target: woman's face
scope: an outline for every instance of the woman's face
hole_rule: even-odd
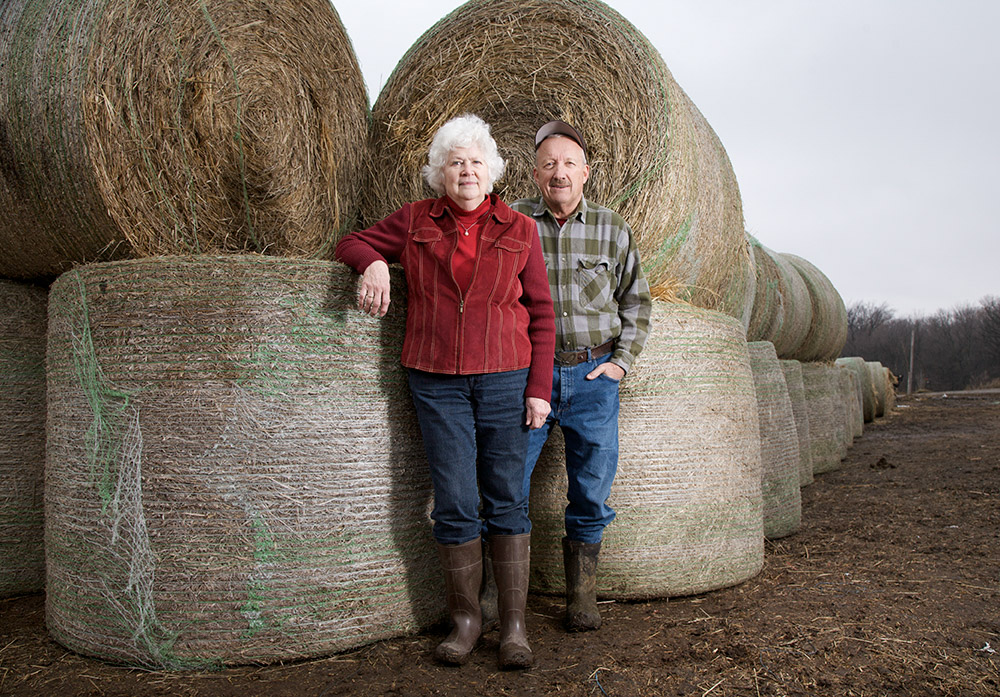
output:
[[[478,207],[486,197],[489,186],[489,174],[483,153],[477,145],[466,147],[457,147],[450,150],[444,166],[444,184],[446,194],[463,209],[471,211]]]

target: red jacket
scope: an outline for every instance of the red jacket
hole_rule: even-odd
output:
[[[463,294],[452,272],[452,255],[457,246],[457,227],[444,197],[408,204],[367,230],[352,233],[337,243],[335,257],[361,273],[374,261],[401,262],[407,279],[408,295],[407,321],[401,363],[408,368],[454,375],[478,374],[530,368],[525,396],[550,400],[555,343],[554,315],[546,269],[535,222],[491,195],[493,207],[482,227],[475,268],[468,290]]]

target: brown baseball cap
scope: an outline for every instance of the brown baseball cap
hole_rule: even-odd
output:
[[[584,140],[579,131],[569,124],[559,120],[554,120],[548,122],[538,129],[535,138],[535,147],[536,151],[544,140],[555,135],[562,135],[570,138],[579,144],[586,156],[587,152],[587,148]]]

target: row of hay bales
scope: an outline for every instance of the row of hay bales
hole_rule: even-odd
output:
[[[587,132],[593,172],[587,196],[618,208],[633,224],[657,300],[649,345],[622,388],[621,463],[612,503],[620,514],[607,533],[599,593],[608,598],[666,597],[708,591],[748,580],[763,567],[764,539],[793,533],[801,523],[800,487],[815,475],[813,452],[842,452],[849,401],[811,375],[829,375],[841,316],[827,304],[828,281],[804,260],[777,254],[775,264],[799,274],[780,294],[781,318],[765,318],[755,242],[745,235],[738,186],[722,144],[639,30],[595,0],[470,1],[427,31],[400,62],[369,116],[358,65],[337,14],[325,1],[238,3],[16,0],[0,8],[0,199],[9,214],[0,224],[6,249],[0,275],[13,279],[56,278],[48,297],[46,372],[34,372],[33,437],[45,432],[44,554],[47,625],[54,638],[80,653],[137,665],[172,667],[274,661],[326,654],[427,627],[442,616],[443,593],[429,534],[429,479],[398,359],[405,296],[381,323],[354,311],[355,278],[327,255],[340,233],[427,193],[417,175],[430,135],[446,118],[468,110],[486,117],[510,166],[500,193],[508,200],[533,193],[530,138],[541,122],[562,117]],[[559,592],[561,581],[562,464],[553,443],[540,460],[532,495],[534,590]],[[17,539],[35,554],[34,580],[4,593],[39,589],[39,460],[18,444],[30,467],[11,518],[36,524]]]

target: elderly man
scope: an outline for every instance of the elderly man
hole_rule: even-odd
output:
[[[571,632],[598,629],[601,620],[596,601],[596,572],[603,531],[616,515],[607,502],[617,468],[618,443],[619,384],[642,349],[649,328],[651,298],[630,227],[617,212],[585,200],[582,190],[590,174],[584,138],[575,128],[561,121],[552,121],[539,128],[535,140],[536,159],[533,177],[542,197],[516,201],[511,207],[535,219],[541,240],[556,316],[556,351],[550,414],[543,427],[530,434],[524,490],[529,488],[531,472],[554,424],[559,424],[565,437],[568,486],[563,547],[567,595],[566,626]]]

